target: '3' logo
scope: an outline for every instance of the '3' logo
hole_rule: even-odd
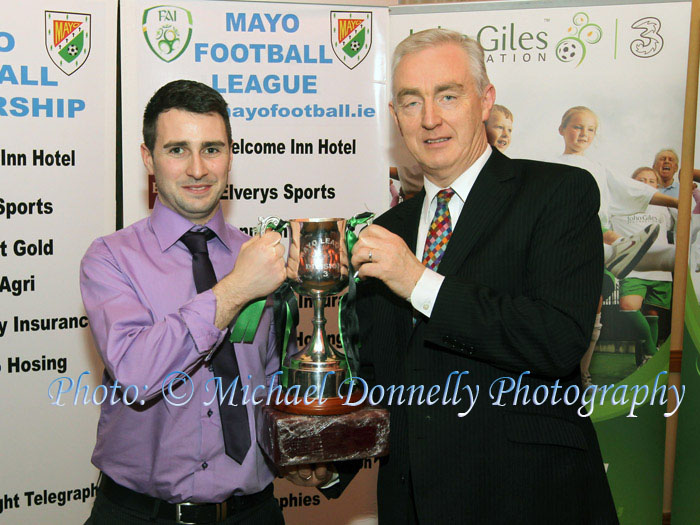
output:
[[[632,24],[631,28],[640,30],[641,32],[638,39],[633,40],[630,45],[631,52],[636,56],[642,58],[649,58],[658,54],[663,47],[664,40],[659,33],[661,23],[656,17],[647,17],[639,20]]]

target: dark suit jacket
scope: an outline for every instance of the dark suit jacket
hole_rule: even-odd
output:
[[[380,523],[405,524],[410,483],[420,524],[464,524],[529,523],[584,524],[617,522],[594,429],[589,419],[577,416],[578,404],[568,406],[561,401],[564,391],[571,385],[580,386],[579,362],[589,343],[602,281],[602,237],[598,215],[599,193],[594,179],[585,171],[567,166],[509,159],[494,149],[468,196],[437,272],[445,276],[430,318],[419,315],[414,327],[411,303],[395,296],[381,281],[371,280],[360,286],[358,308],[362,337],[362,376],[380,385],[418,385],[442,387],[437,404],[391,406],[391,455],[381,462],[378,493]],[[414,250],[424,192],[379,217],[375,222],[400,236]],[[456,405],[442,405],[444,386],[452,371],[469,371],[460,384],[480,389],[470,414],[458,417],[470,407],[466,389],[459,392],[463,401]],[[502,397],[497,406],[498,378],[517,378],[524,372],[517,402],[513,393]],[[531,399],[537,386],[539,403],[546,390],[550,397],[538,406]],[[558,384],[558,403],[552,403],[552,392]],[[452,399],[455,374],[447,396]],[[524,389],[528,387],[529,403],[525,404]]]

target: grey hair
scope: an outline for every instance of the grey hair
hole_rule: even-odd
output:
[[[475,40],[468,36],[455,31],[441,28],[433,28],[414,33],[399,43],[394,51],[392,63],[392,84],[398,64],[404,56],[444,44],[456,44],[464,50],[469,58],[469,64],[471,75],[474,81],[479,96],[483,95],[489,83],[484,60],[484,51],[481,45]]]
[[[659,156],[664,152],[670,152],[674,155],[676,159],[676,163],[680,162],[680,158],[676,151],[672,148],[663,148],[657,152],[654,158],[654,163],[655,165],[658,160]]]

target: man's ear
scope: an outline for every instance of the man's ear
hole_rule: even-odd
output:
[[[496,93],[495,88],[491,83],[485,89],[482,98],[482,122],[486,122],[490,116],[492,108],[495,102]]]
[[[232,148],[232,144],[229,144],[229,153],[230,157],[229,162],[228,173],[230,174],[232,167],[233,157]]]
[[[154,175],[154,164],[152,154],[151,152],[145,144],[146,143],[141,143],[140,150],[143,162],[146,168],[149,175]]]
[[[402,137],[403,135],[401,127],[396,111],[394,107],[393,101],[390,101],[389,104],[390,111],[398,130],[401,135]]]

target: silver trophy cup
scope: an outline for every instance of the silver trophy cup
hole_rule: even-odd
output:
[[[314,306],[313,329],[310,344],[296,353],[287,354],[284,364],[288,371],[287,389],[298,384],[302,395],[308,392],[308,398],[322,400],[309,405],[289,407],[277,406],[281,409],[299,413],[330,414],[349,411],[353,409],[342,404],[339,395],[340,388],[348,376],[346,361],[341,353],[332,346],[325,332],[324,302],[327,296],[337,294],[347,286],[349,261],[345,235],[346,220],[338,218],[309,218],[288,220],[290,243],[287,264],[287,278],[295,292],[310,297]],[[269,223],[278,224],[280,219],[272,216],[261,220],[261,233],[265,231]]]

